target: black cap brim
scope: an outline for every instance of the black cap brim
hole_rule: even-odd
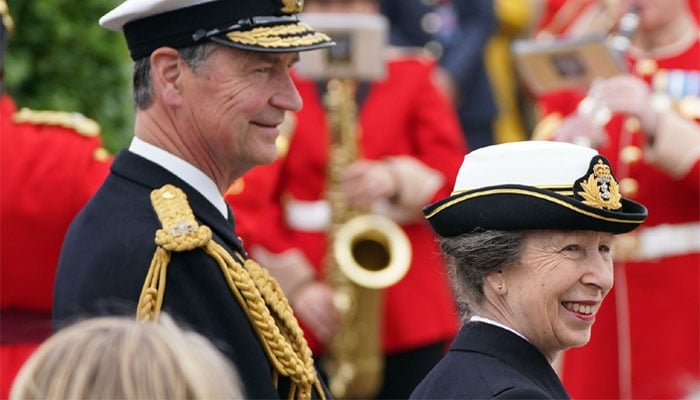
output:
[[[552,190],[520,185],[503,185],[481,188],[452,195],[424,208],[424,214],[437,234],[444,237],[458,236],[478,229],[507,231],[548,229],[555,230],[586,230],[606,232],[617,234],[632,231],[645,221],[647,214],[646,208],[639,203],[626,199],[620,199],[622,207],[614,211],[585,205],[575,197],[559,194]]]

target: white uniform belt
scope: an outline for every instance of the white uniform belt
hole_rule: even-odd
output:
[[[700,222],[690,222],[692,223],[672,224],[667,224],[646,228],[642,228],[637,232],[633,232],[633,237],[636,242],[633,245],[634,250],[629,258],[637,261],[654,260],[666,257],[696,253],[700,252]]]
[[[284,210],[286,223],[292,229],[307,232],[320,232],[327,231],[330,225],[331,217],[331,210],[329,202],[325,200],[309,201],[304,201],[292,199],[285,202]]]
[[[285,201],[284,207],[285,219],[287,226],[294,230],[306,232],[325,232],[329,229],[331,221],[331,208],[328,200],[304,201],[290,198]],[[388,218],[399,224],[409,224],[418,220],[423,223],[422,213],[416,215],[410,211],[405,211],[393,206],[386,200],[379,200],[372,205],[371,212],[373,214],[380,215]]]

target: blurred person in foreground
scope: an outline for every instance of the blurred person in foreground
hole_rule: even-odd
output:
[[[290,68],[299,58],[298,52],[334,45],[330,39],[298,20],[302,2],[290,0],[126,0],[99,20],[103,27],[124,33],[134,65],[135,135],[128,149],[119,152],[103,185],[72,222],[63,244],[55,283],[53,317],[55,329],[85,315],[126,314],[145,320],[157,319],[161,309],[216,343],[238,368],[247,398],[327,398],[326,391],[316,372],[311,353],[284,294],[261,266],[249,259],[235,233],[235,222],[222,194],[236,180],[253,167],[273,161],[278,153],[275,143],[285,111],[298,111],[303,104],[290,76]]]
[[[449,193],[449,186],[467,149],[455,113],[448,100],[430,80],[436,64],[431,58],[409,56],[390,47],[383,46],[369,54],[359,51],[351,56],[381,60],[386,73],[366,80],[352,76],[336,80],[331,72],[326,76],[309,77],[303,59],[295,73],[295,80],[305,105],[302,110],[289,116],[289,134],[282,154],[274,164],[253,171],[231,188],[227,197],[235,213],[246,225],[239,231],[253,256],[264,263],[281,284],[301,322],[310,345],[329,375],[329,386],[337,397],[407,398],[413,388],[441,357],[458,327],[457,314],[445,275],[444,263],[438,254],[434,235],[420,213],[422,205]],[[341,239],[357,219],[346,218],[356,214],[369,217],[372,222],[353,236],[359,241],[380,226],[374,220],[388,218],[402,235],[386,232],[387,243],[405,234],[409,244],[395,251],[389,259],[407,259],[408,272],[396,283],[380,289],[380,301],[367,307],[352,301],[349,310],[344,310],[346,286],[334,280],[339,268],[353,264],[342,256],[343,250],[353,248]],[[362,348],[375,339],[379,341],[379,362],[384,368],[374,374],[360,361],[350,368],[372,376],[360,380],[364,384],[378,378],[381,382],[376,390],[349,393],[334,384],[334,375],[343,382],[343,373],[333,374],[332,365],[341,358],[334,349],[347,343]],[[306,2],[305,14],[323,19],[342,18],[354,20],[357,26],[369,25],[368,21],[384,21],[374,0],[315,0]],[[339,106],[357,109],[347,114],[328,101],[343,83],[351,87]],[[364,317],[378,309],[378,322],[365,322]],[[362,322],[351,324],[343,321],[345,316],[356,314]],[[374,284],[389,267],[370,277],[369,286]],[[362,299],[377,293],[360,289]],[[331,123],[337,117],[343,121],[337,126]],[[360,386],[348,384],[350,391]]]
[[[618,183],[607,160],[592,149],[571,144],[542,141],[524,141],[491,146],[476,150],[464,157],[452,195],[424,208],[425,216],[440,238],[440,247],[447,259],[453,290],[461,307],[464,323],[448,354],[428,375],[411,395],[412,399],[494,398],[563,399],[569,396],[551,365],[563,350],[584,345],[590,340],[592,327],[601,304],[613,285],[612,253],[616,234],[632,231],[645,220],[647,213],[643,205],[621,197]]]
[[[574,398],[682,398],[700,386],[700,32],[687,0],[636,0],[625,4],[638,9],[639,25],[624,56],[629,72],[593,82],[589,89],[554,92],[539,99],[543,117],[536,129],[534,137],[589,144],[607,157],[617,172],[622,195],[645,204],[649,210],[649,218],[641,229],[620,239],[615,254],[615,271],[617,284],[611,296],[616,300],[605,304],[601,312],[594,340],[585,348],[567,352],[563,360],[563,381]],[[678,321],[683,321],[683,328],[679,330]]]
[[[244,399],[239,377],[228,359],[208,340],[195,332],[181,328],[166,314],[162,314],[159,320],[141,322],[129,317],[95,317],[78,322],[55,333],[37,349],[22,367],[13,385],[10,396],[10,400],[39,399],[55,400],[72,399],[163,399],[177,400]]]
[[[72,219],[97,189],[107,175],[112,157],[102,146],[99,124],[77,113],[57,111],[41,111],[24,108],[18,110],[13,98],[5,89],[4,73],[8,44],[15,25],[5,0],[0,1],[0,133],[0,270],[0,398],[6,398],[16,372],[29,355],[51,332],[51,312],[54,275],[63,238]]]

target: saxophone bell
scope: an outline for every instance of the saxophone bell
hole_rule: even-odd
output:
[[[333,246],[333,251],[339,268],[347,278],[359,286],[372,289],[382,289],[393,285],[402,279],[409,270],[411,258],[411,244],[403,229],[390,219],[386,217],[374,214],[363,214],[354,217],[345,223],[336,231]]]

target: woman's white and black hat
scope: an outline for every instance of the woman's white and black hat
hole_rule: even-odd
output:
[[[522,141],[489,146],[478,149],[466,155],[457,177],[453,192],[450,196],[425,207],[424,214],[436,233],[443,237],[459,236],[479,229],[488,230],[528,230],[543,229],[566,230],[587,230],[617,233],[630,232],[646,220],[647,212],[645,206],[621,196],[618,183],[607,159],[590,148],[567,143],[544,141]]]
[[[176,48],[191,46],[208,40],[239,49],[264,52],[278,52],[301,51],[327,47],[335,45],[328,35],[315,31],[307,24],[300,21],[298,15],[303,9],[303,0],[126,0],[100,19],[100,24],[106,28],[124,33],[132,58],[136,60],[150,55],[156,48],[166,46]]]

